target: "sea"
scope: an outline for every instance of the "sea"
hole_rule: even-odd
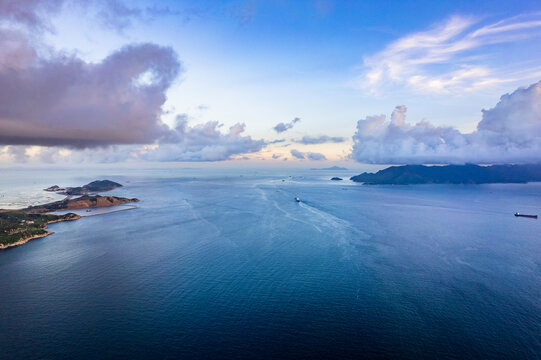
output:
[[[174,168],[151,169],[2,169],[0,177],[0,208],[16,208],[63,198],[41,190],[51,185],[76,186],[98,179],[109,179],[124,184],[110,195],[140,198],[135,208],[48,225],[55,234],[0,252],[0,359],[352,359],[375,358],[400,359],[541,359],[541,219],[516,218],[514,212],[541,214],[541,184],[367,186],[347,180],[359,172],[287,169]],[[343,177],[343,181],[330,181],[333,176]]]

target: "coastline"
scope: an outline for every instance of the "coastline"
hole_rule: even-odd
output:
[[[0,244],[0,251],[21,245],[22,245],[32,240],[45,237],[49,235],[54,234],[54,232],[51,232],[47,231],[46,233],[38,235],[34,235],[30,237],[23,239],[20,240],[14,243],[6,244],[8,245]]]
[[[3,250],[22,245],[32,240],[45,237],[55,233],[54,232],[46,231],[44,234],[34,235],[31,236],[20,240],[16,242],[8,244],[0,244],[0,251]],[[77,220],[81,218],[79,215],[78,217],[70,219],[60,219],[54,220],[47,222],[45,228],[44,226],[43,230],[47,230],[47,225],[54,223],[66,221],[72,221]]]
[[[68,221],[74,221],[79,219],[85,217],[97,216],[107,214],[123,211],[135,209],[138,207],[135,205],[118,205],[115,207],[124,207],[120,209],[115,209],[108,211],[96,213],[95,214],[83,215],[76,214],[76,217],[69,219],[62,219],[52,220],[46,223],[46,225],[43,230],[47,230],[47,225],[54,223]],[[22,245],[32,240],[45,237],[55,233],[53,232],[47,231],[43,234],[35,235],[25,238],[13,243],[7,244],[0,244],[0,251],[8,249],[14,247]],[[53,212],[49,214],[56,215]]]

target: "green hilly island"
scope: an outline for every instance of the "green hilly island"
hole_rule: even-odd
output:
[[[541,181],[541,165],[537,164],[519,165],[502,165],[482,166],[470,164],[462,165],[431,166],[417,165],[392,166],[374,173],[365,173],[349,178],[353,181],[360,182],[367,185],[388,184],[397,185],[420,184],[476,184],[499,183],[523,183]]]

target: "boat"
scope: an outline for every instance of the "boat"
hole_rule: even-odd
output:
[[[298,202],[300,202],[300,198],[297,196],[296,198],[295,196],[295,201]]]
[[[517,213],[513,214],[517,217],[524,217],[537,219],[538,217],[538,215],[533,215],[521,214],[517,212]]]

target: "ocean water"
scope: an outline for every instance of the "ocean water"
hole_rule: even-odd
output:
[[[370,186],[327,180],[333,176],[349,177],[356,172],[161,169],[155,170],[3,171],[0,180],[0,207],[14,207],[56,197],[40,190],[49,185],[81,185],[95,179],[107,178],[126,184],[111,194],[139,198],[136,209],[83,218],[77,221],[51,224],[52,235],[0,253],[0,359],[297,359],[301,358],[486,359],[541,359],[541,221],[514,217],[515,212],[541,214],[541,184]]]

